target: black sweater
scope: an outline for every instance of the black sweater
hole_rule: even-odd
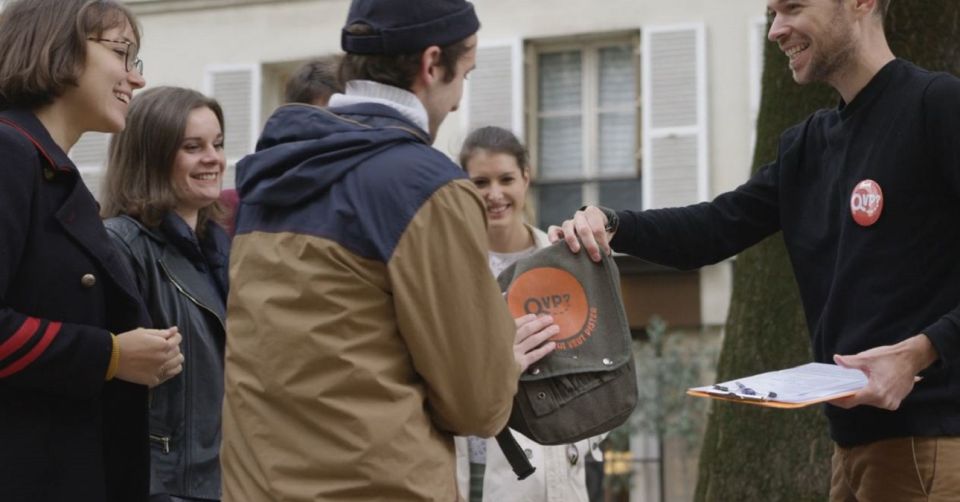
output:
[[[960,259],[960,80],[947,74],[929,72],[900,59],[887,64],[851,103],[818,112],[781,135],[777,160],[759,170],[747,183],[708,202],[681,208],[619,213],[621,226],[612,242],[613,249],[676,268],[697,268],[729,257],[782,229],[800,290],[816,361],[831,363],[833,354],[854,354],[873,347],[893,344],[922,332],[929,337],[941,357],[895,412],[864,406],[849,410],[826,406],[833,439],[842,446],[862,444],[880,439],[913,435],[960,435]],[[869,227],[856,224],[850,211],[853,187],[866,178],[876,181],[883,191],[883,208],[879,220]]]

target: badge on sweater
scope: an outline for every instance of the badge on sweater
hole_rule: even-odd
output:
[[[868,227],[876,223],[880,217],[882,212],[884,199],[882,189],[878,183],[869,179],[865,179],[858,183],[853,189],[850,200],[850,207],[852,216],[855,222],[861,226]]]

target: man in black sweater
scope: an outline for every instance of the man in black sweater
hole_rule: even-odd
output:
[[[960,290],[960,226],[957,222],[960,186],[960,80],[947,74],[928,72],[892,55],[883,32],[883,18],[890,0],[768,0],[773,22],[769,35],[786,55],[796,83],[824,82],[835,88],[843,98],[836,109],[821,110],[781,134],[777,158],[737,189],[695,206],[638,212],[588,207],[550,232],[552,240],[563,238],[575,253],[582,247],[596,260],[610,248],[670,267],[694,268],[724,260],[782,229],[800,291],[816,360],[861,369],[869,376],[868,386],[854,396],[834,401],[825,406],[835,447],[831,493],[832,501],[925,500],[960,500]]]

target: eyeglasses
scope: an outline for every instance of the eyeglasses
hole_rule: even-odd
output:
[[[137,46],[132,42],[125,40],[117,40],[91,37],[86,40],[102,43],[106,42],[124,45],[125,47],[122,51],[116,50],[118,54],[123,56],[125,65],[125,71],[128,72],[135,68],[142,77],[143,74],[143,62],[138,56]]]

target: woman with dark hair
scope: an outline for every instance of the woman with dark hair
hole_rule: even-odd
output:
[[[147,386],[156,385],[182,371],[178,329],[142,330],[148,318],[132,277],[121,265],[98,216],[96,202],[66,154],[85,131],[117,132],[124,127],[128,104],[135,90],[145,86],[139,57],[140,32],[132,13],[112,0],[14,0],[0,9],[0,404],[0,492],[5,502],[86,501],[137,502],[148,499]]]
[[[143,92],[132,101],[126,129],[113,137],[104,188],[103,214],[110,237],[132,268],[154,326],[177,325],[184,337],[181,349],[186,360],[183,373],[151,391],[150,411],[151,473],[151,502],[220,500],[219,455],[223,385],[227,275],[229,238],[215,220],[221,215],[218,203],[225,166],[222,107],[214,100],[192,90],[174,87],[161,87]]]
[[[516,261],[532,254],[538,249],[549,246],[546,233],[525,222],[526,199],[530,181],[528,153],[526,149],[512,132],[498,127],[483,127],[472,132],[464,142],[460,155],[460,163],[480,193],[485,203],[488,226],[489,270],[496,276]],[[470,501],[525,502],[547,501],[588,502],[585,477],[585,464],[588,458],[601,455],[598,445],[603,436],[568,445],[543,446],[512,430],[514,436],[537,470],[529,477],[520,482],[493,438],[488,439],[471,437],[468,441],[458,440],[458,475],[462,489],[469,483]]]

